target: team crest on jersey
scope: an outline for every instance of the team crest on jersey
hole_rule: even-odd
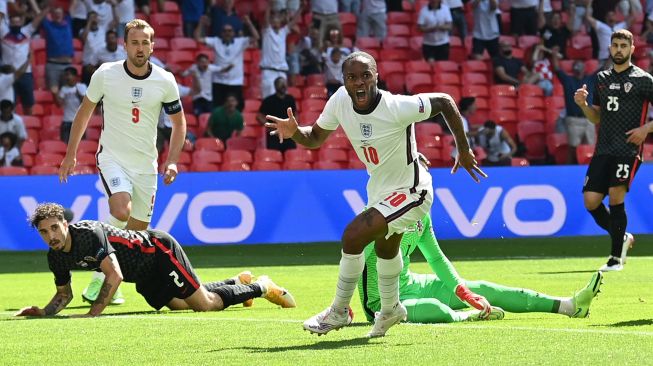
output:
[[[110,185],[113,187],[117,187],[120,183],[120,179],[119,177],[115,177],[110,180]]]
[[[360,126],[361,132],[364,138],[370,138],[372,135],[372,124],[370,123],[361,123]]]
[[[627,94],[632,88],[633,86],[634,85],[630,82],[626,82],[624,85],[624,89]]]
[[[142,87],[132,87],[131,90],[131,94],[133,98],[137,99],[141,98],[143,94],[143,90]]]

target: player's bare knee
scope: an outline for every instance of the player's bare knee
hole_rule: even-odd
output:
[[[110,210],[110,214],[117,219],[117,220],[126,222],[129,220],[130,216],[130,211],[128,207],[111,207]]]

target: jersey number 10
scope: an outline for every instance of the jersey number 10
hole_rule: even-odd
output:
[[[376,165],[379,163],[379,158],[377,150],[373,147],[371,146],[362,146],[365,158],[366,158],[367,162]]]
[[[137,107],[133,107],[132,110],[132,122],[134,123],[138,123],[140,119],[140,111]]]

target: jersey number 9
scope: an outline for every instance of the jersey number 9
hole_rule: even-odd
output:
[[[140,111],[137,107],[133,107],[132,110],[132,122],[134,123],[138,123],[140,119]]]

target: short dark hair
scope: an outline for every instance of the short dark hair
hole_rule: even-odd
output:
[[[198,61],[202,59],[209,59],[209,56],[207,54],[203,53],[199,53],[196,57],[196,61]]]
[[[76,68],[74,67],[67,67],[64,69],[64,73],[69,73],[75,76],[79,75],[78,74],[78,72]]]
[[[14,108],[14,104],[12,101],[5,99],[1,101],[0,102],[0,109]]]
[[[475,102],[475,97],[464,97],[460,100],[459,105],[459,107],[461,111],[465,111],[469,109]]]
[[[29,221],[32,227],[37,228],[41,221],[45,219],[56,218],[62,221],[64,220],[64,213],[65,209],[62,205],[55,203],[40,203],[36,208],[33,214],[30,216]]]
[[[487,120],[484,124],[484,127],[490,129],[495,129],[497,125],[496,122],[495,122],[491,120]]]
[[[372,57],[369,53],[362,51],[357,51],[348,55],[343,62],[342,67],[342,72],[344,73],[345,68],[347,64],[357,58],[363,58],[367,60],[370,64],[370,65],[372,69],[373,67],[374,71],[378,71],[376,62],[373,56]]]
[[[15,146],[18,138],[17,137],[14,133],[10,132],[6,132],[1,134],[0,135],[0,141],[1,141],[5,138],[9,138],[11,143],[12,147]]]
[[[621,30],[614,31],[611,36],[611,42],[615,39],[622,39],[628,41],[630,45],[633,45],[633,36],[631,32],[625,29],[621,29]]]

